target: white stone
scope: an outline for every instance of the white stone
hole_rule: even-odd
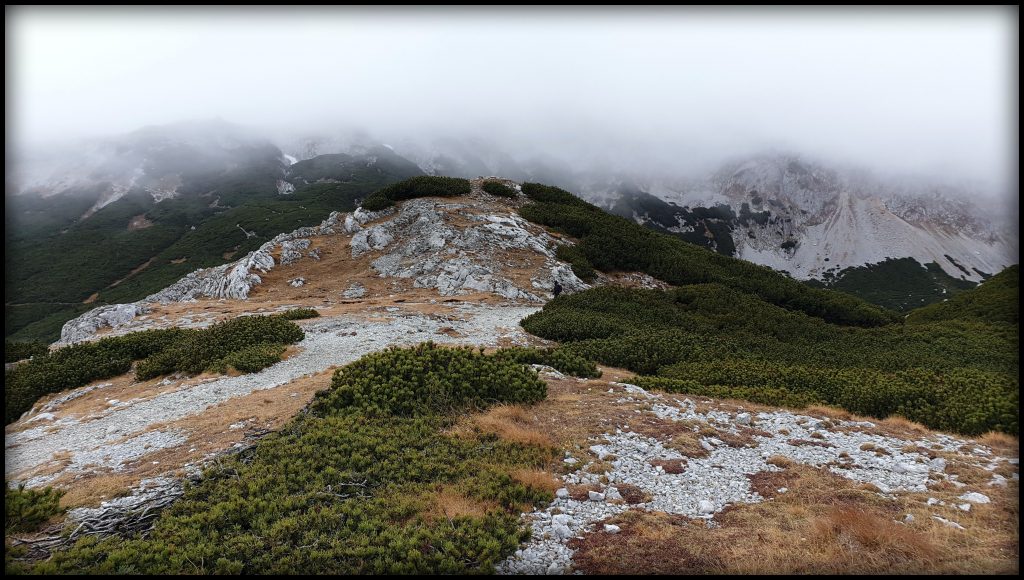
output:
[[[749,425],[751,422],[751,417],[750,413],[739,413],[736,417],[736,423],[743,425]]]
[[[612,524],[605,524],[604,527],[605,532],[612,534],[616,534],[620,532],[621,528],[619,526]]]
[[[924,466],[903,462],[895,464],[894,471],[899,474],[911,474],[927,472],[928,468]]]
[[[556,537],[564,539],[572,537],[573,535],[572,531],[566,525],[562,524],[554,524],[552,527],[552,531]]]
[[[556,492],[556,497],[560,499],[568,499],[570,496],[568,489],[563,487],[564,488],[559,488]]]
[[[605,495],[602,493],[590,490],[588,494],[590,501],[601,502],[605,500]]]
[[[990,503],[990,499],[987,495],[976,492],[970,492],[962,495],[958,498],[972,503],[981,504],[985,504]]]
[[[965,528],[959,524],[941,517],[933,515],[932,518],[940,522],[949,527],[960,530],[964,530]]]

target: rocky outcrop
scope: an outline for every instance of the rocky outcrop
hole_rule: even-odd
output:
[[[385,251],[371,264],[381,277],[411,278],[415,287],[436,289],[443,297],[475,292],[492,292],[510,300],[541,302],[553,286],[554,280],[558,280],[569,293],[590,287],[573,274],[571,268],[554,258],[554,249],[559,242],[538,227],[515,215],[483,215],[458,211],[466,207],[456,203],[440,204],[427,198],[407,201],[394,218],[366,229],[359,229],[351,240],[352,257],[359,257],[371,251]],[[544,261],[541,275],[530,280],[533,291],[519,286],[503,273],[501,254],[516,251],[532,252],[541,256]],[[461,227],[451,223],[445,216],[459,215],[479,224]]]
[[[93,336],[99,329],[107,327],[116,327],[129,323],[135,316],[148,312],[148,307],[143,303],[132,303],[130,304],[120,304],[98,307],[68,322],[63,326],[59,343],[68,344],[84,340]]]

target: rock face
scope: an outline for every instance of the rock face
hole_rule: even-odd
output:
[[[950,276],[978,282],[1017,261],[1018,236],[1014,223],[998,208],[985,201],[987,196],[969,186],[955,186],[910,179],[878,178],[785,154],[767,154],[730,162],[700,179],[663,182],[657,180],[640,186],[642,190],[599,202],[622,216],[678,233],[730,255],[787,272],[800,279],[822,279],[827,273],[895,258],[911,257],[921,264],[936,263]]]
[[[62,329],[60,343],[68,344],[86,339],[94,335],[99,328],[110,327],[115,327],[125,324],[133,319],[136,315],[145,313],[149,311],[144,303],[134,303],[130,304],[117,304],[96,308],[66,323]]]
[[[381,277],[413,278],[415,287],[434,288],[444,297],[475,292],[492,292],[508,299],[541,302],[558,279],[567,293],[590,288],[574,275],[570,267],[554,259],[554,250],[558,243],[555,239],[517,215],[485,215],[459,212],[464,206],[455,203],[441,204],[429,199],[417,199],[406,202],[394,218],[367,229],[358,229],[351,241],[352,257],[359,257],[371,251],[385,251],[371,264]],[[520,251],[538,254],[544,260],[539,275],[531,279],[531,290],[521,287],[504,274],[499,255],[511,251]],[[458,213],[473,223],[467,226],[454,225],[447,217]]]

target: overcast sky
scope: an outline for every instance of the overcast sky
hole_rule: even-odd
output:
[[[143,125],[213,117],[250,125],[301,130],[357,125],[385,138],[471,134],[491,136],[517,150],[564,151],[570,157],[654,158],[660,163],[729,155],[771,146],[902,172],[939,172],[1000,182],[1017,171],[1017,12],[1015,8],[890,10],[724,10],[498,11],[246,10],[7,9],[7,113],[16,143],[130,131]]]

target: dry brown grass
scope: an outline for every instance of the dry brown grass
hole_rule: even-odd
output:
[[[1019,457],[1019,439],[1005,433],[993,431],[990,431],[976,438],[977,442],[993,449],[993,451],[1005,456],[1012,457]]]
[[[671,460],[663,459],[650,460],[651,465],[656,467],[660,465],[666,473],[673,474],[682,474],[686,469],[687,463],[685,459],[673,459]]]
[[[515,480],[534,489],[543,490],[553,493],[562,486],[561,482],[555,475],[548,471],[533,469],[519,469],[512,472],[511,475]]]
[[[708,451],[700,444],[702,437],[721,437],[721,432],[704,422],[676,421],[669,419],[663,419],[653,415],[646,414],[642,416],[635,416],[630,425],[632,430],[643,435],[662,441],[665,447],[675,450],[687,457],[694,458],[704,457],[708,455]],[[698,431],[693,431],[696,426]]]
[[[880,421],[876,419],[864,418],[859,420],[871,421],[875,423],[877,427],[875,430],[885,434],[902,438],[911,439],[936,432],[929,429],[923,425],[898,415],[892,415]]]
[[[61,507],[69,509],[80,507],[92,507],[97,506],[103,501],[127,495],[132,487],[136,485],[139,479],[130,474],[107,474],[90,476],[84,480],[67,487],[67,493],[59,499]]]
[[[866,442],[860,446],[860,450],[870,452],[874,452],[875,454],[880,456],[885,455],[892,455],[889,451],[870,442]],[[910,446],[912,450],[916,451],[916,447]]]
[[[608,461],[599,460],[589,463],[585,469],[586,472],[594,474],[604,474],[614,470],[614,466]]]
[[[443,487],[434,494],[430,496],[427,508],[422,512],[427,521],[451,520],[458,517],[466,517],[481,518],[486,516],[487,512],[495,508],[495,504],[481,501],[467,496],[456,489],[449,487]]]
[[[550,436],[534,427],[534,418],[524,407],[512,405],[501,405],[492,408],[483,413],[470,416],[453,429],[453,434],[464,436],[475,436],[481,434],[493,434],[506,441],[552,448],[554,444]]]
[[[811,440],[794,438],[787,441],[788,444],[794,446],[810,446],[823,447],[827,448],[830,447],[834,447],[834,445],[830,443],[822,441]]]
[[[857,484],[823,469],[797,465],[783,471],[751,475],[751,488],[771,500],[756,504],[732,506],[715,517],[718,527],[710,528],[678,516],[630,510],[608,521],[622,527],[620,534],[593,533],[571,543],[578,551],[574,558],[578,569],[589,574],[818,574],[1013,573],[1017,571],[1016,502],[1010,490],[989,504],[966,514],[952,507],[946,516],[966,526],[966,531],[953,530],[930,518],[935,508],[923,505],[928,492],[890,500],[871,492],[857,489]],[[896,523],[908,512],[916,517],[912,524]],[[788,487],[788,493],[778,494],[777,488]]]
[[[589,491],[602,492],[602,486],[598,484],[578,484],[576,485],[569,485],[566,487],[569,492],[571,498],[578,501],[589,501]]]
[[[766,461],[767,464],[775,466],[783,469],[795,466],[796,462],[788,457],[780,455],[771,455]]]
[[[654,498],[651,495],[635,485],[623,483],[617,483],[615,486],[622,497],[624,503],[632,505],[649,502]]]
[[[789,488],[798,476],[790,470],[784,470],[782,471],[768,471],[760,472],[747,476],[750,481],[751,489],[763,497],[768,498],[773,498],[780,494],[778,490],[782,488]]]
[[[837,421],[848,421],[855,420],[854,415],[846,410],[841,408],[822,405],[811,405],[802,411],[803,414],[809,415],[818,418],[825,418]]]

